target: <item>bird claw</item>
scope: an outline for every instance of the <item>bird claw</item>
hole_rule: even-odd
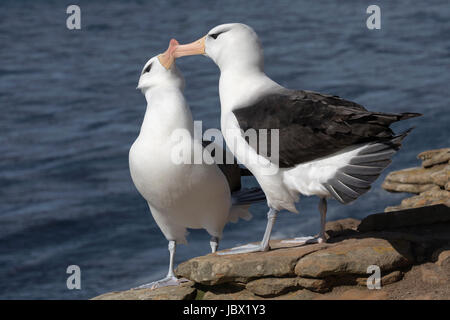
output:
[[[318,237],[308,236],[306,237],[297,237],[293,239],[280,241],[283,243],[290,244],[294,244],[301,245],[308,244],[323,243],[324,241],[322,237]]]
[[[248,244],[241,246],[232,248],[225,251],[219,252],[216,254],[221,255],[225,255],[240,254],[244,253],[261,252],[269,250],[267,249],[269,248],[265,248],[260,244]]]

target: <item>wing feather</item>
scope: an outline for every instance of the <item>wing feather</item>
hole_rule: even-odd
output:
[[[414,113],[402,113],[404,114],[371,112],[359,104],[334,96],[322,94],[310,91],[297,91],[289,90],[279,94],[269,94],[250,106],[244,106],[233,111],[241,128],[245,131],[249,129],[267,129],[267,149],[271,150],[271,129],[279,129],[279,168],[289,168],[299,164],[330,155],[350,146],[364,143],[377,142],[388,142],[395,137],[393,131],[388,127],[394,122],[421,115]],[[373,145],[373,150],[367,150],[367,161],[379,161],[387,159],[391,156],[393,151],[385,144]],[[260,155],[265,156],[270,153],[258,151],[259,142],[256,146],[252,146]]]

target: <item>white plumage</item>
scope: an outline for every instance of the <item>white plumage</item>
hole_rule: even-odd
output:
[[[332,197],[343,203],[351,202],[369,190],[370,185],[390,162],[390,158],[398,149],[402,140],[408,132],[395,137],[389,127],[390,123],[420,115],[411,113],[397,114],[387,114],[372,112],[353,102],[336,97],[308,91],[286,89],[269,78],[264,72],[262,47],[256,34],[250,27],[239,23],[220,25],[210,30],[206,36],[190,44],[177,46],[175,56],[179,57],[195,54],[204,54],[213,60],[220,69],[219,89],[221,105],[221,129],[227,145],[239,161],[251,171],[258,181],[266,196],[269,208],[268,221],[264,237],[260,245],[237,248],[229,253],[237,253],[269,250],[269,238],[278,211],[285,209],[297,213],[295,204],[299,199],[299,195],[315,195],[320,198],[319,209],[321,216],[321,228],[319,236],[311,240],[322,242],[325,236],[326,199]],[[283,132],[284,141],[279,142],[283,146],[284,158],[279,160],[280,165],[249,144],[241,132],[246,129],[276,128]],[[298,243],[305,243],[304,239],[299,239]]]
[[[139,135],[129,150],[129,166],[132,179],[137,189],[147,202],[154,219],[169,243],[170,259],[169,273],[166,278],[143,286],[153,288],[166,285],[175,285],[182,281],[175,277],[173,270],[173,259],[176,243],[186,243],[186,228],[204,228],[212,237],[211,245],[214,253],[217,248],[218,242],[222,235],[222,231],[227,221],[235,221],[240,217],[249,219],[248,204],[233,206],[230,188],[225,176],[216,164],[192,164],[194,162],[178,164],[174,155],[174,150],[191,151],[192,156],[195,148],[202,150],[202,142],[193,139],[193,121],[191,113],[183,95],[184,81],[181,74],[173,63],[167,70],[161,63],[157,56],[147,61],[140,78],[138,87],[143,92],[147,101],[147,108]],[[188,139],[174,139],[173,133],[178,130],[184,130]]]

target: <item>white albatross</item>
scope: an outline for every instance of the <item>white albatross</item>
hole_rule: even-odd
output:
[[[147,101],[147,108],[139,135],[131,147],[129,153],[129,166],[132,179],[137,189],[147,202],[157,224],[169,243],[170,260],[168,275],[161,280],[140,286],[139,288],[155,288],[170,285],[176,285],[186,280],[176,278],[173,268],[176,243],[186,243],[186,228],[205,229],[211,236],[211,250],[215,252],[225,224],[230,221],[235,222],[240,218],[251,219],[248,207],[252,203],[266,200],[261,188],[241,189],[240,179],[243,172],[237,164],[226,165],[185,163],[175,164],[172,148],[192,152],[196,148],[202,150],[209,142],[193,140],[193,121],[191,113],[183,95],[184,79],[174,63],[173,50],[177,42],[172,40],[166,52],[149,60],[145,65],[140,76],[138,87],[143,93]],[[175,130],[184,130],[189,139],[170,139]],[[217,145],[214,152],[224,152]],[[212,153],[211,148],[205,148]]]
[[[392,156],[401,146],[401,142],[408,132],[395,135],[389,127],[391,123],[421,115],[413,113],[389,114],[369,111],[359,104],[333,96],[302,90],[292,90],[284,88],[269,78],[263,71],[263,51],[256,33],[247,25],[235,23],[216,26],[205,36],[192,43],[178,46],[175,51],[175,57],[200,54],[205,55],[212,59],[220,69],[219,89],[221,106],[221,130],[227,144],[237,159],[253,173],[266,195],[269,208],[266,230],[262,242],[257,245],[248,245],[229,250],[229,254],[270,250],[269,239],[278,212],[283,209],[297,213],[295,205],[301,195],[318,195],[321,220],[321,229],[318,237],[296,238],[293,242],[299,243],[324,241],[327,204],[327,198],[334,198],[344,204],[351,202],[369,190],[371,184],[389,163]],[[249,144],[242,133],[250,129],[261,130],[278,130],[279,140],[275,143],[279,151],[273,162],[266,150],[277,151],[273,142],[264,150],[261,145]]]

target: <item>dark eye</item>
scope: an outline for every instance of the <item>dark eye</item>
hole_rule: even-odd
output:
[[[214,39],[218,39],[216,38],[222,33],[216,33],[214,34],[208,35]]]
[[[143,73],[145,73],[150,72],[152,65],[153,64],[149,64],[144,70]]]

